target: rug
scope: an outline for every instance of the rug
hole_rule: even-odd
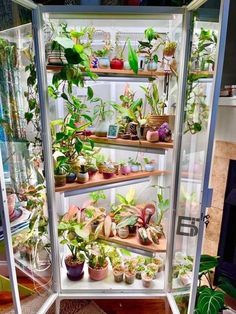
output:
[[[86,300],[62,300],[60,303],[60,314],[106,314],[94,301]],[[47,313],[48,314],[55,314],[55,305],[53,305],[49,310]]]

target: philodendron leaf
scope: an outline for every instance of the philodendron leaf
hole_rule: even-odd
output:
[[[214,268],[218,265],[218,258],[213,256],[207,255],[201,255],[200,266],[199,272],[208,271]]]
[[[221,309],[223,308],[224,304],[224,293],[220,291],[213,290],[207,287],[204,290],[200,295],[198,299],[197,306],[197,310],[198,310],[200,314],[218,314]]]
[[[138,72],[138,59],[137,55],[135,51],[132,47],[129,39],[128,42],[128,60],[130,67],[136,75]]]
[[[25,115],[24,115],[27,122],[28,123],[32,120],[33,116],[33,113],[29,112],[25,112]]]

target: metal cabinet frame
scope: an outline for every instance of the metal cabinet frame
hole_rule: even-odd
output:
[[[60,13],[61,15],[73,13],[115,13],[123,15],[142,14],[146,15],[159,14],[183,14],[183,28],[181,55],[181,60],[178,90],[179,94],[178,103],[179,112],[183,112],[185,105],[187,74],[187,65],[190,51],[191,33],[191,21],[192,11],[200,7],[206,0],[193,0],[188,7],[179,8],[177,7],[125,7],[119,6],[113,7],[93,6],[48,6],[36,5],[30,0],[11,0],[22,6],[32,10],[32,19],[38,83],[41,114],[43,149],[44,153],[48,210],[52,251],[53,278],[52,293],[38,313],[45,313],[54,301],[56,301],[56,310],[59,314],[59,304],[61,299],[70,298],[118,298],[154,298],[158,297],[167,299],[172,309],[173,313],[179,313],[176,303],[172,294],[172,277],[171,272],[172,266],[177,208],[179,191],[180,171],[181,150],[183,126],[183,114],[177,115],[174,149],[173,163],[171,204],[172,212],[169,225],[169,236],[167,240],[167,269],[166,273],[168,276],[165,281],[165,288],[162,294],[154,295],[149,295],[142,293],[125,295],[125,293],[105,295],[105,293],[76,294],[63,294],[60,288],[60,273],[59,250],[57,238],[57,218],[55,204],[55,195],[53,171],[52,153],[48,109],[48,101],[46,67],[44,48],[43,27],[42,17],[44,13]],[[190,293],[190,304],[187,313],[192,314],[194,310],[201,250],[204,230],[204,219],[206,208],[209,204],[209,191],[208,186],[211,164],[211,160],[216,122],[217,111],[223,65],[229,6],[230,0],[221,0],[221,5],[219,21],[219,37],[217,51],[214,81],[213,82],[214,91],[212,99],[212,108],[208,132],[208,146],[205,163],[204,178],[201,190],[201,211],[198,238],[193,273],[193,281]],[[5,185],[2,164],[0,159],[0,189],[1,187],[0,200],[1,212],[3,220],[3,228],[14,304],[16,313],[22,313],[17,285],[17,281],[11,237],[10,224],[8,213]]]

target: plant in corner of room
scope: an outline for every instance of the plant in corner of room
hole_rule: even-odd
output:
[[[102,243],[94,242],[86,246],[86,254],[88,261],[88,271],[89,275],[92,280],[98,281],[102,280],[106,278],[108,274],[108,261],[107,259],[104,245]]]
[[[63,216],[58,225],[58,232],[60,240],[60,243],[67,246],[71,254],[65,257],[65,263],[67,270],[67,275],[69,279],[74,280],[79,280],[83,275],[83,268],[85,259],[86,249],[86,245],[88,244],[90,232],[86,225],[81,221],[81,210],[75,206],[71,206],[66,214]]]
[[[193,313],[200,314],[216,314],[220,313],[223,309],[228,308],[224,305],[225,295],[226,294],[236,299],[236,288],[231,284],[230,280],[225,277],[220,277],[218,286],[214,286],[212,280],[212,276],[214,268],[218,266],[218,257],[211,256],[207,255],[201,255],[199,274],[199,282],[196,299],[195,312]],[[203,277],[207,283],[207,284],[202,285],[203,281]]]

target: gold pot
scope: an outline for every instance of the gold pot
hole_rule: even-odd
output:
[[[147,121],[149,127],[155,128],[159,128],[162,124],[166,122],[169,123],[169,115],[158,115],[152,114],[148,116]]]

